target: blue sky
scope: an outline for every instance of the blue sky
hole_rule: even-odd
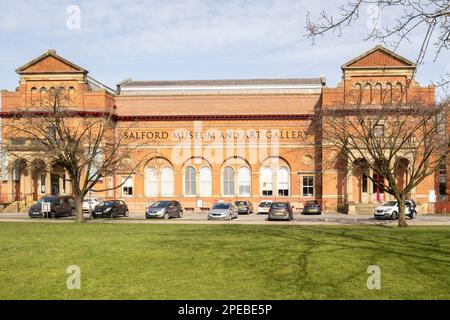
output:
[[[313,47],[305,35],[305,21],[308,10],[316,18],[322,10],[333,12],[346,0],[314,1],[292,0],[221,1],[213,0],[128,1],[118,0],[102,1],[30,0],[12,1],[0,0],[0,88],[12,90],[17,86],[18,78],[15,69],[51,48],[59,54],[90,71],[91,76],[112,87],[121,80],[130,77],[137,80],[172,79],[286,78],[326,76],[328,85],[335,86],[340,81],[342,64],[372,47],[377,43],[362,41],[369,31],[367,24],[371,14],[370,10],[362,10],[360,21],[350,29],[345,29],[343,36],[339,37],[335,34],[320,38]],[[418,81],[424,85],[437,80],[444,71],[450,72],[450,55],[446,52],[434,63],[432,54],[428,55],[417,76]],[[412,60],[416,57],[421,35],[419,31],[412,38],[412,43],[405,42],[396,52]],[[79,6],[80,10],[80,29],[73,29],[66,27],[72,16],[71,5]],[[391,11],[381,16],[381,24],[389,24],[398,12]]]

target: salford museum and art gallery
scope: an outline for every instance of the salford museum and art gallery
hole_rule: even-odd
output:
[[[416,64],[381,46],[377,46],[343,65],[342,81],[334,88],[327,87],[325,77],[284,79],[158,81],[124,80],[114,90],[89,77],[88,71],[50,50],[17,69],[20,84],[15,91],[1,90],[2,121],[25,106],[32,106],[52,88],[63,88],[73,97],[77,110],[82,114],[93,116],[106,113],[114,115],[115,129],[127,143],[136,147],[131,162],[139,163],[130,174],[118,170],[99,182],[107,190],[92,195],[101,199],[124,199],[132,211],[141,211],[152,201],[167,199],[178,199],[186,210],[204,210],[219,201],[249,200],[256,206],[262,199],[290,201],[297,209],[307,200],[316,199],[322,202],[325,212],[362,212],[366,207],[393,198],[369,178],[380,180],[372,170],[366,174],[356,173],[345,166],[336,167],[330,164],[335,156],[322,141],[321,136],[319,111],[328,106],[350,103],[348,93],[356,88],[365,88],[367,92],[364,103],[368,105],[380,103],[377,95],[380,90],[388,90],[393,101],[399,98],[404,103],[417,98],[427,104],[434,104],[436,89],[432,86],[420,86],[414,79]],[[5,204],[26,199],[32,201],[49,194],[71,194],[71,186],[64,171],[57,164],[49,162],[45,157],[26,163],[4,151],[1,167],[1,199]],[[434,198],[439,203],[438,173],[424,179],[412,192],[411,197],[416,200],[421,213],[431,213],[435,211]],[[18,138],[11,142],[25,150],[30,141]]]

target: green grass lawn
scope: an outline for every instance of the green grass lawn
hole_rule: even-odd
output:
[[[450,227],[412,227],[405,229],[372,226],[344,227],[313,226],[201,225],[146,224],[88,224],[0,223],[0,299],[380,299],[450,299]],[[81,269],[81,290],[67,290],[66,285],[66,267],[77,264]],[[368,265],[378,265],[381,269],[381,290],[368,290],[366,286]]]

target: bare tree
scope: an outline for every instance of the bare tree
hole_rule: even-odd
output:
[[[19,110],[3,121],[3,150],[28,163],[36,159],[46,158],[49,162],[57,164],[67,172],[72,189],[72,194],[75,199],[76,221],[83,222],[82,203],[83,199],[90,191],[101,192],[118,188],[125,182],[115,186],[99,189],[95,187],[105,178],[114,175],[118,169],[130,176],[142,161],[132,163],[130,160],[135,147],[129,147],[124,141],[123,137],[115,131],[114,113],[108,112],[82,112],[73,105],[70,95],[62,88],[55,88],[39,101],[38,105]],[[25,147],[17,148],[13,141],[18,138],[28,142]]]
[[[317,21],[312,21],[310,13],[307,14],[307,22],[306,26],[307,36],[315,41],[318,36],[331,32],[337,32],[340,36],[344,27],[352,26],[360,17],[360,13],[362,9],[369,5],[376,6],[380,16],[383,12],[397,10],[399,14],[393,25],[380,27],[376,20],[369,32],[365,40],[376,40],[396,50],[401,43],[405,41],[411,41],[411,35],[418,35],[418,31],[422,31],[422,36],[419,53],[417,57],[417,65],[421,64],[430,47],[434,48],[434,60],[436,60],[443,51],[447,51],[450,47],[450,4],[449,0],[350,0],[339,7],[337,16],[330,15],[323,10]],[[449,83],[450,79],[450,74],[442,75],[442,79],[439,84]],[[379,16],[374,18],[379,19]]]
[[[322,118],[323,142],[325,146],[336,151],[338,155],[337,160],[347,164],[349,169],[363,174],[375,184],[394,197],[399,202],[398,224],[401,228],[407,226],[405,214],[405,201],[409,196],[412,190],[417,186],[427,177],[434,174],[445,157],[447,148],[442,145],[445,141],[445,109],[449,103],[443,102],[438,105],[426,105],[420,102],[407,104],[393,103],[367,106],[359,102],[352,105],[348,105],[324,107],[321,114]],[[369,169],[384,179],[378,180],[369,174]],[[398,173],[402,168],[404,173]],[[362,101],[357,99],[353,101]]]

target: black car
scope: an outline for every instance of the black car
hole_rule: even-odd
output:
[[[38,201],[30,207],[29,212],[29,217],[33,218],[44,217],[44,215],[42,212],[42,203],[46,202],[50,203],[50,208],[49,217],[55,218],[60,217],[75,216],[75,202],[73,197],[69,196],[45,196]]]
[[[121,216],[128,217],[129,213],[128,207],[127,207],[126,203],[122,200],[108,200],[102,202],[97,205],[92,213],[92,217],[94,218],[103,217],[114,218],[118,216]]]
[[[146,211],[145,215],[147,219],[152,218],[161,218],[168,219],[174,217],[182,218],[183,214],[183,210],[181,204],[177,201],[157,201],[149,206]]]
[[[305,214],[321,214],[321,206],[319,201],[315,200],[310,200],[305,202],[304,207],[302,213]]]
[[[240,200],[242,201],[235,201],[235,205],[236,205],[238,209],[238,213],[240,214],[242,213],[249,214],[253,213],[253,207],[250,201],[244,201]]]

